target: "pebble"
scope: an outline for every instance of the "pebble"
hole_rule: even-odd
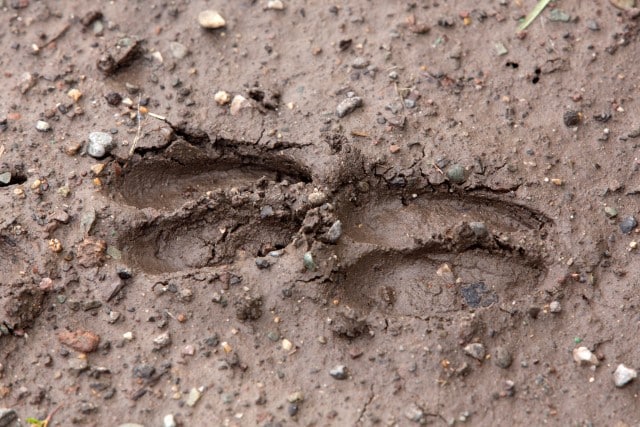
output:
[[[38,130],[40,132],[47,132],[51,130],[51,127],[49,123],[45,121],[41,120],[38,120],[36,124],[36,130]]]
[[[345,365],[337,365],[329,371],[330,376],[337,380],[343,380],[347,378],[347,369]]]
[[[177,425],[173,414],[168,414],[164,416],[163,421],[163,426],[166,427],[176,427]]]
[[[201,393],[198,389],[194,388],[192,388],[189,392],[188,396],[186,400],[186,405],[190,407],[194,407],[200,398],[201,397]]]
[[[220,15],[220,13],[214,10],[205,10],[200,12],[198,16],[198,22],[201,27],[208,29],[216,29],[224,27],[226,23],[225,19]]]
[[[483,238],[487,236],[488,235],[488,231],[485,223],[483,222],[471,222],[470,221],[469,226],[472,230],[477,238]]]
[[[287,410],[289,415],[293,417],[293,416],[297,415],[297,414],[299,410],[299,406],[296,404],[291,404],[289,405]]]
[[[424,421],[424,411],[418,406],[414,402],[405,409],[404,414],[406,418],[413,422],[422,424]]]
[[[261,269],[265,269],[269,268],[271,264],[269,260],[265,258],[261,257],[259,257],[255,259],[255,263],[258,268]]]
[[[182,59],[186,57],[188,55],[189,51],[187,47],[182,44],[178,42],[172,42],[169,44],[169,48],[173,57],[176,59]]]
[[[632,8],[635,7],[636,0],[609,0],[611,4],[617,8],[624,10],[627,10]]]
[[[600,363],[597,358],[587,347],[581,346],[573,350],[573,357],[575,362],[580,366],[585,365],[592,365],[596,366]]]
[[[505,347],[499,346],[495,348],[493,358],[495,365],[501,368],[506,369],[512,364],[512,357],[509,351]]]
[[[7,427],[14,424],[18,417],[18,416],[15,410],[11,408],[0,408],[0,427]]]
[[[76,331],[65,331],[58,333],[58,339],[62,344],[82,353],[89,353],[97,350],[100,340],[99,336],[89,331],[78,330]]]
[[[72,88],[67,92],[67,96],[73,100],[75,102],[77,102],[82,96],[83,95],[81,91],[76,88]]]
[[[283,339],[281,344],[283,349],[288,352],[289,351],[291,351],[293,347],[293,344],[287,339]]]
[[[604,209],[604,211],[607,217],[609,218],[613,218],[617,216],[618,214],[618,212],[616,208],[610,206],[606,206]]]
[[[305,268],[309,271],[312,271],[316,269],[316,265],[313,258],[313,254],[309,251],[303,255],[303,264]]]
[[[218,105],[222,106],[228,104],[231,100],[231,96],[228,92],[224,91],[217,91],[214,96],[214,100]]]
[[[154,347],[157,349],[161,349],[171,344],[171,338],[169,332],[164,332],[156,337],[153,341]]]
[[[629,234],[637,227],[637,223],[636,219],[632,216],[625,216],[621,221],[619,226],[622,233],[625,234]]]
[[[368,59],[362,57],[358,57],[354,59],[352,63],[352,67],[355,69],[362,69],[367,67],[370,63]]]
[[[563,117],[563,121],[566,126],[569,127],[577,126],[580,122],[581,118],[581,114],[580,113],[573,110],[569,110],[564,113]]]
[[[614,373],[614,382],[617,387],[622,387],[637,377],[637,371],[634,369],[626,367],[624,364],[619,364],[616,369]]]
[[[247,100],[246,98],[241,95],[236,95],[231,102],[230,109],[230,110],[231,115],[237,115],[242,109],[247,107],[250,105]]]
[[[465,169],[459,164],[452,164],[447,170],[446,174],[449,181],[455,184],[460,184],[464,182],[466,178],[465,177]]]
[[[549,306],[549,309],[551,313],[560,313],[562,309],[561,305],[559,301],[552,301]]]
[[[315,206],[319,206],[326,202],[327,198],[327,196],[324,192],[320,191],[314,191],[308,195],[308,200],[311,205],[315,207]]]
[[[121,424],[117,427],[145,427],[144,425],[136,423],[123,423],[125,424]]]
[[[284,3],[280,0],[269,0],[267,4],[267,9],[276,10],[284,10]]]
[[[5,172],[0,174],[0,184],[4,184],[5,185],[9,184],[11,180],[11,172]]]
[[[327,233],[328,242],[334,244],[338,241],[342,234],[342,224],[340,220],[336,220],[332,225]]]
[[[464,347],[464,352],[469,356],[481,361],[484,359],[486,353],[485,348],[482,344],[478,343],[472,343]]]
[[[336,114],[340,119],[351,113],[356,109],[362,106],[363,102],[362,98],[354,96],[344,100],[340,102],[336,108]]]
[[[97,158],[101,158],[111,151],[112,147],[113,139],[111,135],[107,133],[103,132],[91,132],[89,135],[89,143],[87,149],[87,153],[92,157]]]

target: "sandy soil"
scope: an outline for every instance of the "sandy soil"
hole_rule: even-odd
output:
[[[619,10],[609,2],[568,0],[552,3],[525,32],[517,32],[518,23],[535,4],[534,0],[466,1],[317,1],[309,0],[257,1],[95,2],[0,0],[0,66],[4,80],[0,109],[0,426],[28,425],[27,418],[44,419],[54,410],[49,426],[219,426],[525,425],[620,426],[640,424],[639,382],[613,383],[618,365],[639,369],[637,217],[640,209],[638,143],[640,135],[638,9]],[[199,13],[216,9],[226,22],[220,29],[202,28]]]

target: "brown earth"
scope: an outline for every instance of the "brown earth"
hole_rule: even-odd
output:
[[[0,106],[0,406],[0,425],[25,425],[28,417],[43,419],[57,408],[50,426],[171,425],[168,414],[181,426],[391,425],[639,425],[638,381],[616,388],[613,373],[619,364],[639,368],[637,228],[640,187],[638,149],[640,135],[638,9],[619,10],[608,2],[568,0],[550,5],[525,32],[517,33],[518,22],[535,4],[534,0],[466,1],[284,1],[284,10],[271,9],[262,1],[96,2],[0,0],[0,65],[4,82]],[[88,156],[90,132],[110,133],[116,146],[101,159]],[[206,9],[217,9],[227,22],[223,29],[201,29],[197,14]],[[571,352],[582,345],[596,354],[598,366],[576,364]],[[215,102],[218,91],[240,96],[231,105]]]

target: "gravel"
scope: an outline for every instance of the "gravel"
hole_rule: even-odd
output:
[[[476,359],[480,361],[484,360],[484,359],[486,352],[484,345],[480,343],[473,343],[464,347],[464,351],[467,355]]]
[[[624,364],[619,364],[616,369],[614,373],[614,382],[617,388],[623,387],[637,377],[637,371],[634,369],[626,367]]]
[[[329,371],[330,376],[337,380],[343,380],[347,378],[347,369],[345,365],[337,365]]]
[[[340,118],[342,118],[353,112],[355,110],[363,105],[363,101],[361,97],[354,96],[344,100],[340,102],[336,108],[336,115]]]

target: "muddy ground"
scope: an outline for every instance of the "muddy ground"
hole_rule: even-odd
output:
[[[552,3],[525,32],[517,32],[518,21],[534,6],[535,1],[282,1],[201,1],[119,1],[88,3],[65,1],[0,0],[0,68],[3,74],[0,121],[0,426],[27,425],[27,417],[43,419],[54,410],[51,425],[238,426],[504,425],[619,426],[640,424],[639,381],[614,384],[617,365],[640,368],[637,219],[640,207],[638,144],[640,136],[638,10],[621,10],[608,2],[568,0]],[[218,10],[226,22],[223,28],[203,29],[197,17],[206,9]]]

